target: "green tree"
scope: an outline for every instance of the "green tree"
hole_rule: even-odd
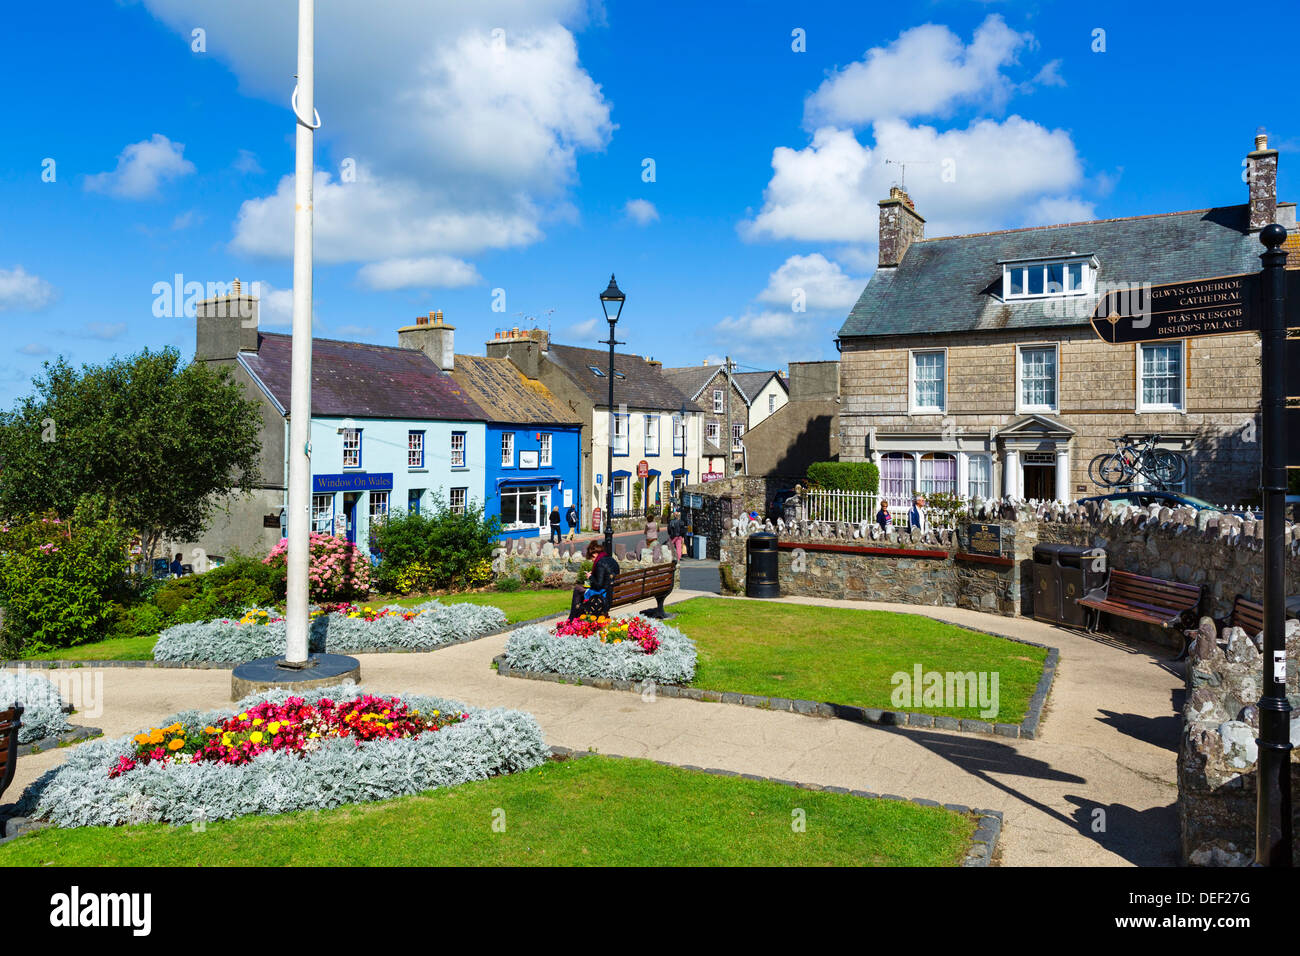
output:
[[[183,365],[178,351],[170,347],[75,370],[64,358],[47,363],[34,384],[35,391],[0,416],[0,513],[11,516],[52,512],[71,517],[83,496],[97,492],[112,506],[117,519],[140,534],[145,555],[151,558],[162,538],[193,539],[201,534],[221,497],[256,481],[261,419],[257,403],[245,399],[242,388],[226,370],[199,363]]]

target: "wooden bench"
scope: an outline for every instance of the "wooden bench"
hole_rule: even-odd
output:
[[[655,610],[645,612],[645,616],[657,618],[665,617],[664,600],[673,591],[677,561],[664,564],[660,564],[638,571],[621,571],[615,578],[610,608],[634,603],[653,597],[658,604]]]
[[[21,717],[24,709],[21,705],[15,704],[8,709],[0,711],[0,797],[12,782],[16,770],[18,741],[18,734],[21,727]]]
[[[1202,600],[1204,586],[1179,583],[1112,569],[1105,587],[1088,593],[1078,603],[1094,612],[1094,620],[1087,630],[1093,631],[1100,625],[1102,613],[1156,625],[1166,629],[1176,626],[1196,611]]]

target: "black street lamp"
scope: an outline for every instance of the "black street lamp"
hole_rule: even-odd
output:
[[[606,553],[613,554],[613,499],[612,495],[613,481],[613,447],[617,423],[617,416],[614,404],[615,346],[622,343],[615,341],[615,328],[625,301],[625,295],[618,286],[612,273],[609,285],[599,296],[609,327],[609,358],[608,377],[609,430],[607,446],[606,500],[606,520],[604,532],[604,546]]]
[[[679,501],[679,514],[684,516],[685,506],[685,499],[686,471],[685,467],[687,434],[686,425],[686,417],[687,411],[685,402],[683,400],[679,420],[680,446]]]

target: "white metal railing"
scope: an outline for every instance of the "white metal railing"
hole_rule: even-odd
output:
[[[881,495],[874,492],[816,489],[809,489],[803,496],[803,519],[811,521],[841,521],[859,525],[864,521],[875,523]],[[909,521],[908,516],[912,500],[891,502],[891,525],[897,529],[907,529]],[[928,506],[925,510],[928,524],[932,527],[945,527],[953,523],[948,516]],[[968,500],[963,503],[969,509],[972,503]]]

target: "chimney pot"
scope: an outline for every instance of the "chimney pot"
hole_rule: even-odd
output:
[[[1255,149],[1247,157],[1247,173],[1249,216],[1249,232],[1257,232],[1265,226],[1275,222],[1277,215],[1277,182],[1278,150],[1267,148],[1267,135],[1263,127],[1258,127],[1255,138]]]
[[[924,219],[916,213],[913,202],[905,191],[899,187],[892,186],[887,199],[879,202],[880,211],[879,230],[879,266],[886,267],[898,266],[911,243],[924,237]]]

